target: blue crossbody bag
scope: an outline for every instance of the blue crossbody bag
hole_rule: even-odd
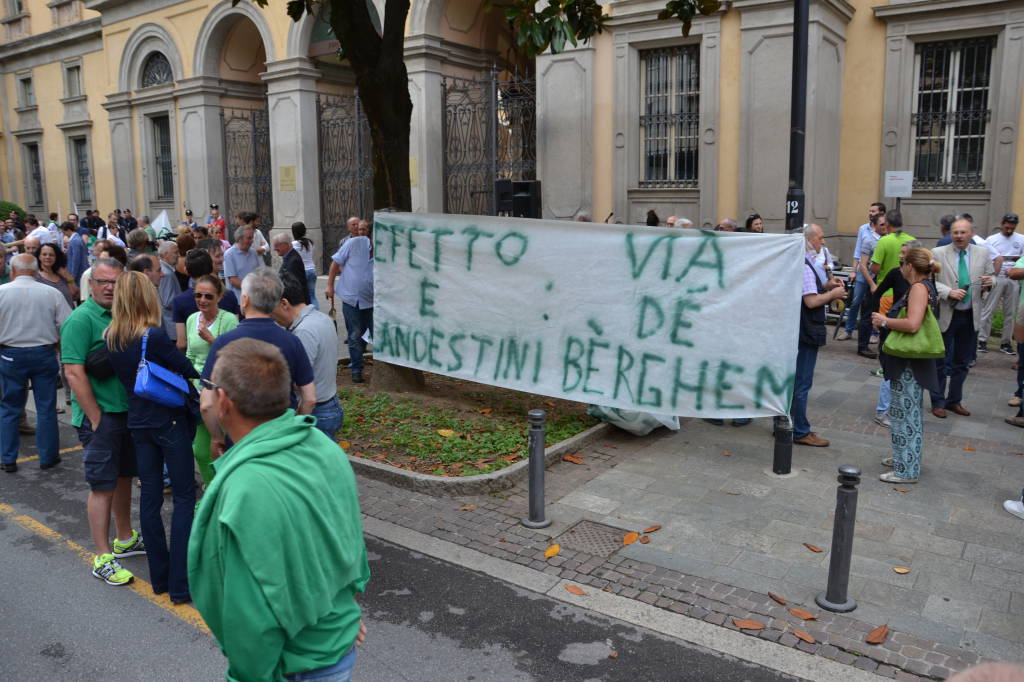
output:
[[[146,357],[149,329],[147,329],[142,339],[142,348],[134,388],[135,395],[167,407],[175,408],[184,406],[189,387],[185,379],[176,373],[157,364],[147,361]]]

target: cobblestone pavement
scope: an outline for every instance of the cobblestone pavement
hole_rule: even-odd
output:
[[[876,364],[855,355],[853,342],[832,342],[820,355],[809,415],[816,431],[833,442],[830,448],[794,447],[792,479],[769,476],[773,441],[768,418],[739,429],[688,419],[675,434],[664,429],[641,439],[619,432],[582,450],[584,465],[561,462],[547,471],[548,528],[536,532],[518,525],[528,508],[525,486],[482,497],[436,498],[361,478],[363,513],[566,579],[735,630],[734,617],[758,619],[766,628],[746,633],[899,680],[942,679],[979,661],[991,659],[1024,661],[1024,523],[1002,511],[1001,501],[1019,495],[1024,482],[1024,432],[1003,423],[1015,381],[1011,358],[996,351],[982,355],[968,380],[964,404],[974,415],[940,420],[927,413],[921,482],[900,489],[877,480],[881,458],[889,453],[888,431],[872,422],[879,381],[868,373]],[[814,596],[826,588],[837,466],[851,463],[863,469],[849,591],[859,607],[848,615],[831,614],[815,606]],[[624,533],[660,524],[648,543],[584,552],[562,534],[582,520],[604,524]],[[815,620],[802,621],[768,596],[769,591],[817,615]],[[892,632],[882,645],[865,644],[866,632],[886,623]],[[555,537],[564,545],[559,556],[546,560],[542,553]],[[803,642],[792,633],[798,629],[810,634],[816,643]],[[806,549],[804,542],[824,549],[819,554]],[[911,569],[897,575],[897,565]]]

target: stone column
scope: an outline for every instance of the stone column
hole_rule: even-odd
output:
[[[132,124],[132,106],[130,93],[122,92],[107,96],[107,102],[102,105],[107,110],[111,134],[111,146],[114,175],[116,205],[138,207],[136,191],[136,156],[134,150]]]
[[[593,173],[593,135],[592,122],[594,63],[594,48],[582,46],[556,54],[545,53],[536,58],[537,89],[536,96],[537,118],[537,176],[541,181],[543,218],[571,219],[580,212],[592,213]],[[591,220],[602,220],[595,215]]]
[[[179,81],[177,88],[178,114],[184,176],[182,202],[194,212],[197,220],[208,214],[210,203],[225,204],[224,148],[220,101],[223,90],[218,84],[218,79],[206,75]]]
[[[303,221],[308,229],[308,236],[319,244],[323,244],[319,174],[317,98],[316,83],[321,74],[307,57],[292,57],[269,63],[261,78],[267,83],[273,190],[274,230],[289,229],[294,221]]]
[[[412,189],[412,210],[418,212],[442,213],[444,205],[444,194],[443,161],[444,157],[443,122],[445,114],[442,96],[442,78],[441,65],[444,52],[439,38],[425,35],[409,36],[405,42],[405,59],[409,80],[409,91],[413,104],[410,143],[410,170]]]

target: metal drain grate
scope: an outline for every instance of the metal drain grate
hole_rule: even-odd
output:
[[[586,520],[581,520],[557,537],[554,542],[568,548],[596,556],[606,557],[623,547],[623,537],[627,531],[622,529]]]

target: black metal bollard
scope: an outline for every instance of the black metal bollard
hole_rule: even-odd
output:
[[[787,475],[791,473],[791,467],[793,440],[793,431],[792,424],[789,418],[784,416],[776,416],[774,420],[774,435],[775,439],[772,468],[772,473],[778,475]]]
[[[849,576],[851,563],[858,494],[857,486],[860,482],[861,470],[853,465],[844,465],[839,467],[837,495],[827,590],[816,597],[815,601],[821,608],[831,611],[844,613],[854,610],[857,606],[856,601],[848,597]]]
[[[545,428],[546,414],[544,410],[535,409],[528,412],[529,431],[528,436],[529,460],[529,517],[521,520],[522,525],[529,528],[543,528],[551,525],[551,521],[545,517],[544,489],[545,463]]]

